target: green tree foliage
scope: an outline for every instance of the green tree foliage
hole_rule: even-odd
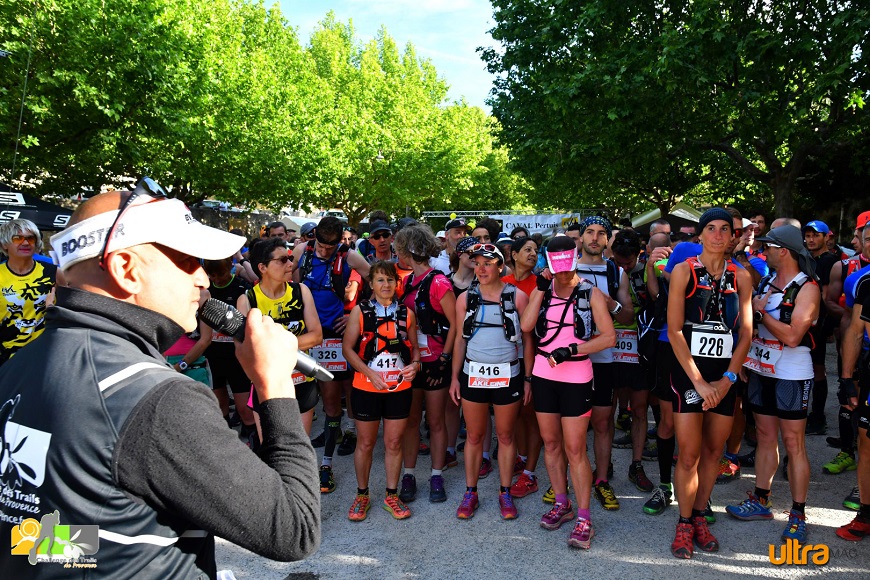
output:
[[[518,191],[493,189],[515,182],[506,164],[494,162],[492,120],[476,107],[446,102],[447,86],[429,61],[420,59],[410,44],[401,52],[385,29],[371,42],[361,46],[351,24],[339,23],[330,13],[305,46],[277,7],[268,8],[259,0],[13,0],[0,3],[0,48],[8,55],[0,60],[0,179],[42,194],[72,194],[106,185],[122,187],[141,174],[151,175],[189,203],[209,196],[248,206],[342,207],[355,223],[375,207],[399,215],[448,200],[484,203]],[[12,165],[25,77],[27,82],[20,142],[13,176]],[[480,199],[467,199],[470,191]]]
[[[569,201],[608,197],[624,207],[650,201],[664,210],[685,195],[692,201],[733,201],[770,192],[778,214],[791,214],[794,186],[806,172],[807,161],[856,144],[858,136],[869,127],[863,103],[868,90],[870,11],[865,3],[828,0],[712,0],[637,2],[609,0],[494,0],[496,26],[491,33],[504,47],[482,51],[491,71],[500,75],[491,105],[520,169],[536,187]]]

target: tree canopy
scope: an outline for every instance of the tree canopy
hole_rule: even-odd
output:
[[[384,28],[372,41],[362,44],[351,23],[342,23],[328,13],[306,45],[277,7],[267,8],[261,0],[11,0],[0,5],[0,127],[0,179],[42,195],[96,192],[103,186],[124,187],[141,174],[151,175],[188,203],[209,197],[276,210],[282,207],[340,207],[355,222],[375,208],[398,214],[445,204],[510,205],[528,189],[507,165],[507,152],[494,143],[495,123],[480,108],[446,101],[447,85],[429,60],[419,58],[412,44],[400,49]]]
[[[538,190],[576,205],[606,196],[627,209],[647,201],[667,210],[679,198],[717,202],[769,196],[775,202],[777,215],[791,215],[795,191],[814,163],[867,144],[860,137],[870,126],[864,102],[868,94],[870,8],[864,2],[825,0],[709,0],[637,2],[610,0],[493,0],[496,24],[491,34],[503,47],[482,50],[489,69],[499,76],[490,102],[501,125],[503,142],[511,148],[517,167]]]

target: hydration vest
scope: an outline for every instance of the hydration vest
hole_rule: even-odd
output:
[[[251,308],[259,308],[264,314],[269,316],[276,322],[298,337],[307,332],[304,316],[304,306],[300,283],[289,282],[285,290],[285,294],[276,300],[271,299],[263,293],[259,284],[247,290],[245,294],[248,299]],[[279,306],[278,311],[273,311],[273,305],[281,303],[283,301],[283,307]],[[264,303],[258,304],[258,295],[262,295]],[[289,295],[288,300],[282,300]]]
[[[403,293],[399,302],[404,303],[406,297],[417,288],[414,304],[418,327],[421,333],[430,336],[439,336],[442,340],[446,339],[450,326],[449,320],[445,315],[434,310],[431,300],[430,290],[433,279],[439,272],[432,268],[417,285],[413,284],[413,273],[406,282]]]
[[[521,334],[519,317],[516,307],[516,286],[506,283],[501,292],[499,303],[505,339],[509,342],[515,343],[519,341]],[[476,329],[486,324],[476,321],[477,315],[480,310],[483,301],[479,288],[479,282],[475,279],[467,290],[466,301],[466,314],[463,324],[463,338],[470,339]]]
[[[619,268],[613,260],[609,259],[603,259],[606,266],[607,287],[608,293],[614,300],[617,300],[618,293],[620,282]],[[577,270],[578,274],[586,274],[587,276],[591,276],[602,273],[598,271],[583,268],[584,264],[578,264]]]
[[[407,327],[407,319],[408,311],[406,305],[398,304],[395,312],[386,316],[377,316],[374,304],[370,301],[364,301],[359,304],[362,318],[362,323],[360,336],[356,344],[355,349],[361,359],[367,363],[371,361],[381,353],[386,352],[400,355],[406,364],[411,362],[412,347],[408,338]],[[379,332],[382,326],[390,322],[395,322],[396,336],[392,337],[383,335]]]
[[[709,322],[713,313],[711,308],[715,306],[712,302],[714,294],[712,277],[697,257],[690,257],[685,261],[692,267],[690,281],[686,288],[685,315],[686,323],[699,324]],[[726,327],[732,330],[737,327],[739,316],[739,299],[736,274],[737,268],[735,264],[729,260],[725,262],[725,271],[719,283],[720,287],[718,292],[720,299],[718,316]]]
[[[779,306],[780,315],[779,320],[784,323],[790,325],[797,295],[803,286],[808,283],[816,284],[816,282],[807,276],[802,282],[798,283],[793,280],[782,290],[783,297]],[[756,295],[760,296],[765,293],[770,285],[773,276],[766,276],[760,281]],[[809,330],[801,339],[799,346],[805,346],[811,349],[815,348],[815,342]],[[811,327],[816,326],[816,322],[813,322]]]
[[[346,285],[346,281],[344,277],[344,267],[349,248],[346,244],[341,244],[333,254],[327,261],[329,268],[330,275],[328,279],[328,284],[342,303],[344,302],[344,293]],[[300,259],[298,267],[300,272],[300,280],[305,280],[311,273],[313,269],[313,261],[315,257],[315,239],[307,242],[306,247]]]
[[[546,332],[551,329],[546,316],[552,297],[552,285],[545,290],[535,329],[535,333],[539,340],[538,346],[546,346],[554,340],[561,328],[570,325],[564,321],[569,308],[573,305],[573,324],[575,337],[587,342],[591,337],[595,329],[590,302],[592,290],[596,286],[583,278],[572,291],[571,295],[568,299],[560,321],[557,325],[556,331],[549,340],[545,340]]]

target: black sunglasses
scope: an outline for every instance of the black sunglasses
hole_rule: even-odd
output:
[[[121,206],[110,228],[106,233],[99,263],[101,269],[105,270],[105,266],[109,241],[113,236],[122,216],[131,205],[134,200],[142,195],[146,195],[156,199],[166,199],[170,196],[159,184],[149,177],[143,176],[137,183],[133,190]]]
[[[387,232],[381,232],[373,234],[370,235],[370,239],[374,240],[378,240],[389,237],[393,234]]]
[[[280,261],[282,265],[285,265],[293,259],[292,256],[286,255],[280,257],[271,259],[270,262],[273,261]]]
[[[316,239],[319,244],[326,246],[335,246],[341,243],[341,239],[338,239],[330,241],[325,240],[318,236],[317,237]]]

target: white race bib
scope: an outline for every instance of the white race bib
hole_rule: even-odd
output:
[[[433,356],[428,344],[428,335],[423,333],[418,330],[417,335],[418,349],[419,349],[421,358]]]
[[[403,379],[401,372],[405,365],[400,355],[396,353],[381,352],[375,358],[368,363],[368,367],[380,375],[391,389],[396,387]]]
[[[615,346],[611,348],[613,362],[621,362],[626,363],[639,364],[638,345],[638,334],[637,330],[627,329],[615,329],[616,335],[616,341]]]
[[[775,376],[775,364],[782,355],[783,349],[783,344],[777,340],[771,340],[754,337],[750,346],[749,351],[743,365],[747,368],[767,376]]]
[[[731,358],[733,347],[733,336],[729,330],[723,326],[701,325],[695,325],[691,334],[691,339],[690,350],[693,357],[721,359],[726,359]]]
[[[226,335],[219,332],[215,331],[212,336],[212,342],[221,343],[232,343],[233,340],[232,336]]]
[[[319,364],[329,371],[346,371],[348,368],[347,362],[342,353],[342,338],[326,338],[321,345],[310,348],[311,357]]]
[[[511,379],[511,363],[482,363],[469,360],[468,362],[469,388],[500,388],[509,386]]]

